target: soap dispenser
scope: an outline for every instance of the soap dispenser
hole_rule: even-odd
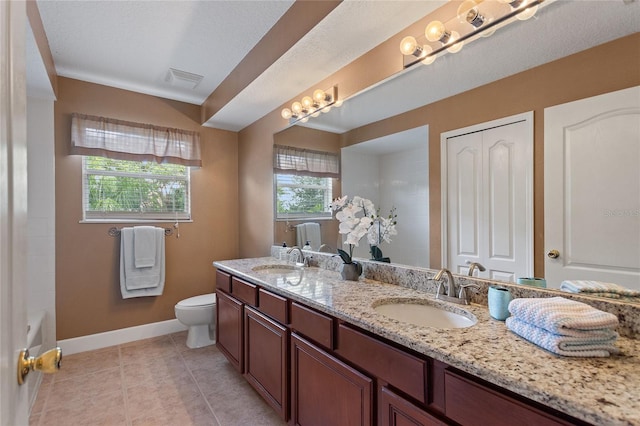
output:
[[[312,250],[312,248],[310,244],[310,241],[306,241],[305,245],[303,246],[303,250]]]

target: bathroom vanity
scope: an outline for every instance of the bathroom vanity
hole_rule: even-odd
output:
[[[640,347],[638,340],[620,338],[617,343],[623,355],[606,358],[562,358],[542,350],[506,330],[504,323],[490,318],[486,306],[473,304],[462,308],[464,313],[477,322],[474,326],[463,328],[431,328],[398,321],[376,312],[375,305],[396,301],[442,305],[442,309],[461,312],[459,306],[434,300],[433,294],[393,284],[362,278],[357,282],[341,280],[338,272],[320,267],[277,269],[281,261],[269,257],[215,262],[217,286],[217,345],[229,361],[279,414],[286,421],[295,425],[323,424],[436,425],[455,423],[463,425],[495,425],[640,424],[640,361],[636,356]]]

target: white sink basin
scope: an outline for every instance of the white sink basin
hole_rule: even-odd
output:
[[[477,323],[477,319],[470,313],[463,314],[449,311],[434,305],[423,303],[420,301],[407,301],[397,302],[384,302],[374,307],[375,311],[385,316],[399,321],[427,327],[445,329],[470,327]]]
[[[283,275],[295,272],[301,271],[301,268],[293,265],[287,264],[266,264],[264,265],[259,265],[252,268],[252,271],[278,275]]]

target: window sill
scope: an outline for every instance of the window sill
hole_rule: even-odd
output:
[[[193,219],[155,219],[110,219],[107,218],[103,219],[86,219],[78,221],[81,224],[121,224],[125,223],[126,224],[130,223],[134,224],[145,223],[194,223]]]

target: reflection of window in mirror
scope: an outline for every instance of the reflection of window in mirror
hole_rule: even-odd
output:
[[[330,204],[332,200],[332,193],[333,179],[326,177],[317,177],[300,174],[295,175],[285,174],[274,174],[275,188],[275,192],[276,220],[300,219],[331,218]]]

